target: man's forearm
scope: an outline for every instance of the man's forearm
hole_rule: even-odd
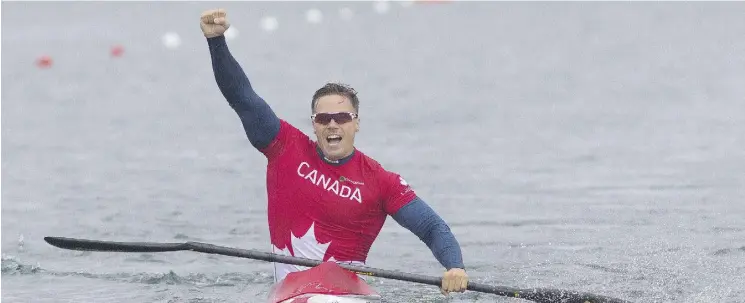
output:
[[[248,78],[237,61],[229,51],[224,35],[207,39],[209,47],[215,79],[221,92],[230,105],[236,112],[241,120],[248,138],[252,145],[258,149],[266,147],[278,134],[280,126],[280,121],[269,105],[254,91]]]
[[[399,210],[393,217],[399,224],[412,232],[420,238],[430,249],[436,258],[446,269],[457,268],[465,268],[462,258],[461,250],[458,242],[448,226],[439,215],[421,199],[417,197]]]

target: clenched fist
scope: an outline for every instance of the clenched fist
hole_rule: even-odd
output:
[[[230,25],[227,19],[225,9],[213,9],[205,11],[201,14],[200,21],[200,26],[206,38],[211,38],[223,35]]]
[[[464,269],[458,268],[453,268],[444,273],[441,285],[441,291],[444,295],[448,295],[451,292],[463,292],[467,290],[467,287],[469,278],[467,274]]]

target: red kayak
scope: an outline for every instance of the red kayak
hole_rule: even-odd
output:
[[[381,302],[381,298],[378,293],[356,274],[341,267],[333,262],[324,262],[317,266],[303,271],[290,273],[281,281],[273,286],[270,292],[268,300],[269,303],[324,303],[328,302],[351,303]]]

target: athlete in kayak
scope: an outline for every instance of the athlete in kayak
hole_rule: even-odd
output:
[[[270,106],[255,92],[242,68],[229,51],[223,34],[230,26],[224,9],[203,11],[200,20],[200,26],[207,40],[215,79],[222,94],[238,115],[250,143],[268,159],[266,181],[268,201],[268,222],[273,253],[328,261],[364,264],[369,250],[380,231],[388,215],[401,225],[415,234],[426,244],[445,269],[440,290],[444,294],[466,291],[468,281],[459,244],[446,223],[422,200],[399,174],[386,170],[377,162],[354,147],[355,134],[359,131],[359,102],[355,90],[344,84],[328,83],[316,91],[311,100],[311,121],[316,139],[315,141],[288,122],[277,117]],[[274,263],[275,282],[282,280],[288,273],[305,269],[298,266]]]

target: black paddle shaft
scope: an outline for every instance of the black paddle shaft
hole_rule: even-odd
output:
[[[45,237],[44,240],[55,247],[73,250],[115,252],[157,252],[190,251],[251,259],[310,267],[319,265],[323,261],[281,255],[253,250],[233,248],[198,242],[172,243],[130,242],[119,242],[79,239],[59,237]],[[500,286],[494,286],[470,282],[467,288],[468,290],[515,298],[519,298],[541,303],[632,303],[623,300],[586,293],[575,292],[556,289],[545,289],[539,288],[523,289]],[[339,263],[339,266],[358,274],[438,286],[442,283],[442,278],[382,269]]]

